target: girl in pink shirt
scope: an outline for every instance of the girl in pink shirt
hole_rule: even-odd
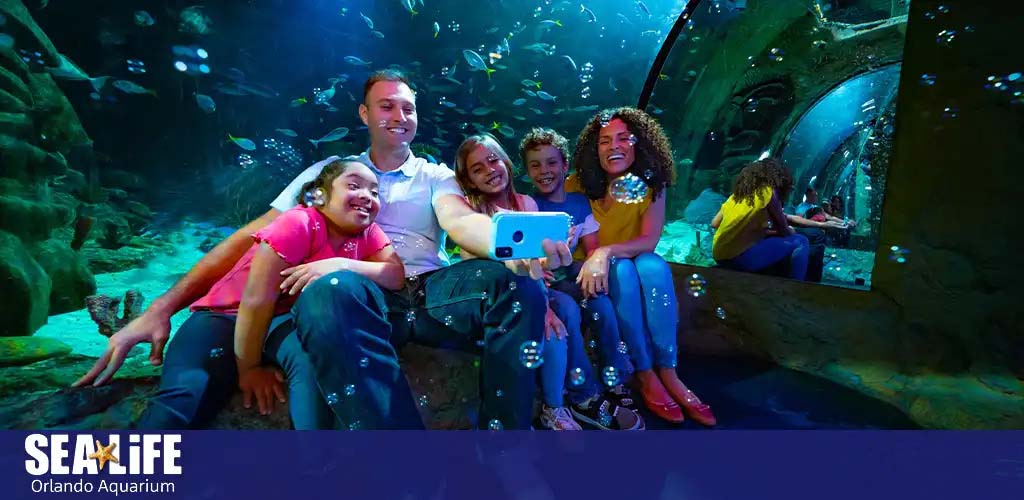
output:
[[[366,165],[353,161],[335,161],[325,166],[316,179],[303,186],[298,206],[283,213],[253,236],[254,245],[206,294],[189,307],[194,313],[179,330],[169,345],[161,381],[161,388],[139,425],[146,428],[192,427],[204,416],[211,416],[217,410],[204,402],[213,396],[221,405],[235,388],[235,376],[247,408],[255,398],[261,414],[269,414],[276,399],[284,403],[284,377],[271,356],[264,356],[265,340],[270,332],[277,334],[276,327],[290,319],[290,311],[300,287],[284,287],[284,269],[315,262],[331,270],[349,270],[362,274],[384,288],[399,289],[404,285],[404,267],[383,231],[373,222],[380,208],[376,176]],[[301,388],[309,397],[296,397],[296,386],[289,372],[292,419],[296,428],[314,428],[326,426],[322,416],[314,417],[309,407],[318,399],[315,381],[303,380]],[[283,348],[284,342],[267,340],[267,350]],[[234,357],[223,356],[225,346],[233,346]],[[303,266],[301,272],[316,273],[312,266]],[[302,400],[303,408],[296,408],[296,399]],[[311,280],[296,280],[304,286]]]

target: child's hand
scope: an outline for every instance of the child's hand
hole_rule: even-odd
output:
[[[346,269],[346,259],[342,258],[332,258],[308,263],[288,268],[282,271],[281,275],[286,277],[280,287],[283,293],[288,293],[290,295],[295,295],[301,292],[313,281],[326,274]]]
[[[543,272],[544,274],[544,280],[547,287],[551,286],[555,279],[553,272],[545,269]]]
[[[576,280],[586,298],[593,298],[600,294],[608,292],[608,277],[610,256],[608,251],[603,248],[600,248],[593,252],[585,262]]]
[[[286,401],[283,387],[284,375],[277,369],[258,366],[239,371],[239,387],[243,395],[243,401],[245,408],[250,408],[254,397],[256,399],[258,408],[261,415],[269,415],[273,409],[275,395],[280,404]]]
[[[551,340],[553,335],[558,339],[566,339],[567,333],[565,326],[550,307],[548,307],[545,319],[545,340]]]

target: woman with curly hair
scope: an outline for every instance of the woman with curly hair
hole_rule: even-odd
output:
[[[601,111],[590,120],[579,135],[573,160],[575,173],[566,180],[566,191],[583,192],[589,200],[594,218],[599,223],[598,248],[589,251],[578,280],[585,296],[592,297],[608,293],[617,313],[621,335],[632,358],[635,370],[633,381],[638,386],[648,408],[660,418],[677,423],[684,421],[683,409],[693,419],[705,425],[714,425],[716,420],[709,406],[701,402],[678,377],[676,343],[678,312],[670,267],[654,251],[660,239],[665,220],[665,188],[675,181],[674,163],[669,142],[658,122],[642,111],[634,108],[623,107]],[[631,187],[626,197],[613,195],[613,184],[620,179]]]
[[[710,225],[717,229],[714,236],[712,251],[713,257],[721,266],[749,272],[758,272],[788,259],[788,277],[804,281],[808,265],[809,245],[807,237],[797,233],[789,224],[783,209],[784,200],[788,198],[793,186],[792,176],[784,166],[774,159],[764,159],[750,163],[742,169],[735,179],[732,194],[723,205]]]

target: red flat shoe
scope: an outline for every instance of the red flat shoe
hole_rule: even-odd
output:
[[[669,422],[677,424],[684,422],[685,420],[682,410],[678,404],[673,400],[662,403],[653,402],[645,398],[644,399],[645,406],[658,417]]]
[[[692,391],[687,390],[682,406],[688,416],[699,423],[706,426],[715,426],[717,422],[716,418],[712,412],[710,406],[700,401]]]

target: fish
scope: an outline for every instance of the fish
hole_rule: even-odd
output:
[[[544,112],[536,108],[529,108],[530,110],[536,114],[540,115],[544,114]]]
[[[451,101],[445,100],[440,102],[440,104],[445,107],[450,108],[455,108],[456,104]]]
[[[489,78],[491,73],[495,72],[496,70],[488,68],[482,57],[476,52],[466,48],[463,52],[464,58],[471,68],[481,71],[485,71]]]
[[[290,106],[290,107],[295,108],[303,105],[307,103],[308,101],[309,100],[304,97],[300,97],[291,101]]]
[[[500,31],[500,26],[492,26],[485,31],[486,34],[491,34],[496,33],[499,29]]]
[[[554,52],[554,46],[550,44],[544,43],[535,43],[522,47],[526,50],[541,53],[547,55],[552,55]]]
[[[526,117],[519,115],[514,115],[513,118],[520,121],[525,121],[526,119]]]
[[[373,21],[369,17],[364,14],[360,12],[360,15],[369,28],[369,29],[373,30],[374,29],[374,25]]]
[[[639,11],[648,16],[652,16],[650,11],[644,2],[640,0],[636,0],[635,2],[635,6],[638,10]]]
[[[506,124],[502,124],[498,129],[499,133],[506,137],[511,138],[516,134],[513,128]]]
[[[579,71],[575,62],[570,56],[566,55],[562,55],[561,58],[567,62],[571,67],[573,71],[574,72]]]
[[[558,20],[544,20],[539,23],[540,27],[546,29],[550,29],[556,26],[561,27],[564,25]]]
[[[321,105],[325,105],[335,96],[336,90],[332,85],[330,88],[316,93],[315,98],[316,104]]]
[[[535,81],[528,79],[523,79],[522,81],[521,79],[521,84],[526,87],[534,87],[538,89],[542,88],[541,87],[541,82],[539,81]]]
[[[146,10],[139,10],[134,13],[134,21],[137,26],[143,27],[147,27],[151,26],[156,23],[154,19]]]
[[[330,112],[338,112],[339,110],[340,109],[334,106],[327,106],[325,109],[325,111]]]
[[[345,127],[340,127],[331,131],[327,134],[319,139],[308,139],[315,147],[318,147],[319,143],[326,142],[331,142],[339,140],[347,136],[349,132],[349,129]]]
[[[183,9],[179,15],[180,20],[179,25],[179,31],[197,35],[205,35],[212,32],[212,20],[202,12],[203,6],[197,5]]]
[[[653,105],[649,105],[650,110],[651,108],[651,113],[655,115],[659,115],[663,113],[663,110]]]
[[[667,81],[671,80],[671,77],[670,76],[663,73],[659,73],[658,78],[662,81]]]
[[[489,114],[493,112],[492,108],[486,107],[478,107],[474,109],[473,109],[471,113],[476,116],[484,116]]]
[[[595,111],[600,107],[597,105],[589,105],[585,106],[578,106],[574,108],[572,108],[572,111],[578,112],[582,112]]]
[[[433,38],[437,38],[440,32],[440,26],[438,22],[434,22],[432,26],[433,30]]]
[[[126,80],[116,80],[113,84],[114,87],[128,94],[149,94],[158,97],[157,93],[153,90],[145,88],[133,82]]]
[[[95,77],[91,77],[64,55],[59,53],[59,65],[55,67],[45,67],[46,71],[54,77],[69,80],[84,80],[89,81],[94,90],[99,93],[110,78],[109,76]]]
[[[531,90],[526,89],[522,91],[524,92],[524,93],[531,97],[536,97],[537,95],[537,93]]]
[[[554,101],[558,98],[550,94],[545,91],[540,91],[536,94],[539,98],[550,101]]]
[[[371,35],[375,37],[380,39],[384,39],[386,37],[385,36],[382,32],[374,30],[375,31],[371,31]]]
[[[520,106],[526,103],[528,101],[524,98],[519,98],[515,100],[511,103],[515,106]]]
[[[278,128],[279,129],[274,129],[279,133],[288,137],[296,137],[299,135],[294,131],[295,130]]]
[[[620,22],[628,24],[632,24],[628,17],[621,13],[617,13],[617,16],[620,20]]]
[[[368,66],[373,63],[364,60],[356,56],[345,56],[344,61],[350,64],[360,66]]]
[[[589,23],[593,23],[597,22],[597,18],[593,11],[581,4],[580,7],[580,12],[586,15]]]
[[[209,96],[204,94],[196,93],[195,98],[197,104],[201,110],[208,114],[212,113],[216,111],[216,105],[213,99]]]
[[[252,140],[245,138],[235,137],[229,133],[228,135],[229,139],[241,148],[247,151],[254,151],[256,148],[256,144]]]
[[[412,16],[415,16],[419,13],[414,9],[415,5],[414,0],[401,0],[402,6],[409,12],[410,12]]]

